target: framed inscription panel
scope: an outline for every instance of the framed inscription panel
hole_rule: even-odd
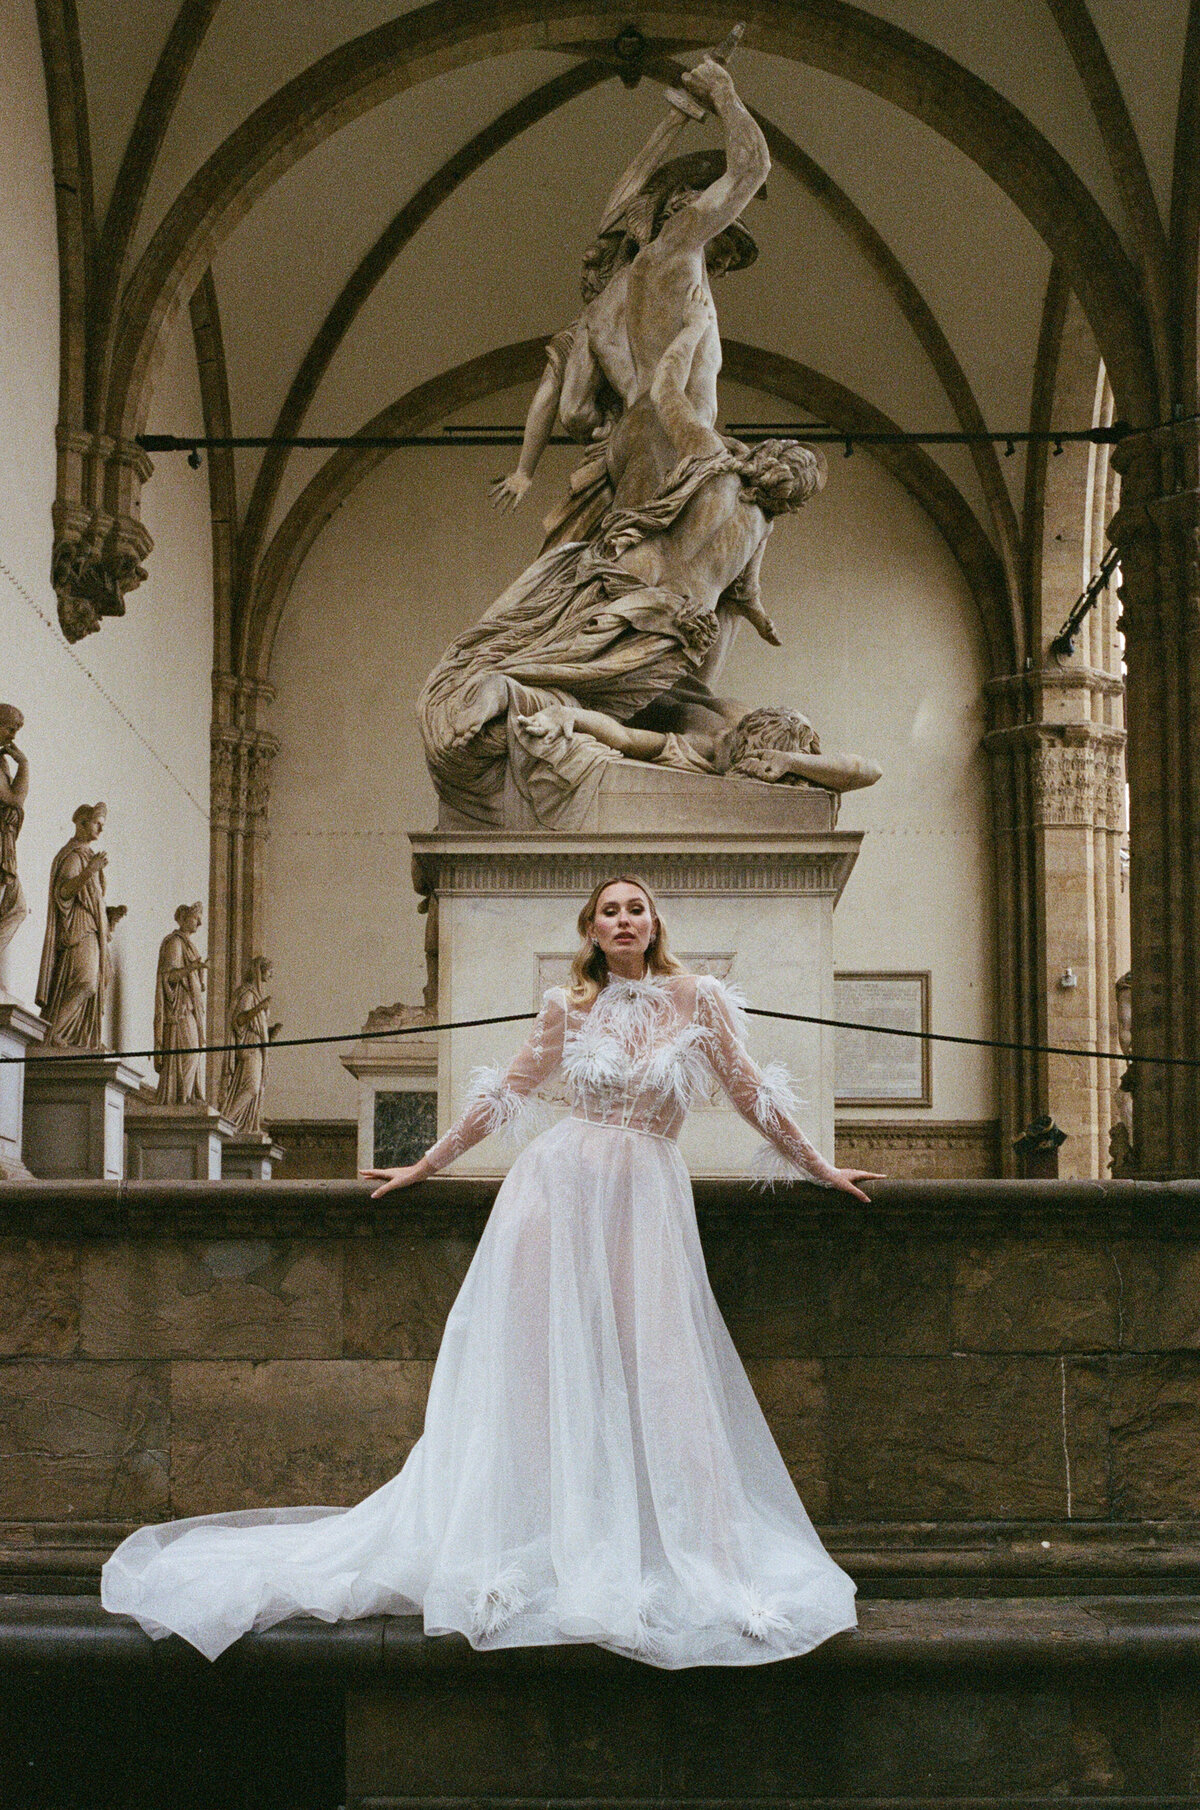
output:
[[[881,1031],[930,1031],[930,972],[863,971],[834,974],[834,1017],[881,1029],[835,1030],[835,1106],[932,1106],[931,1043],[916,1036],[884,1035]]]

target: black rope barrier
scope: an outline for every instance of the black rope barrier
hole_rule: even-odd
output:
[[[745,1007],[749,1016],[939,1043],[1038,1055],[1053,1055],[1095,1060],[1200,1069],[1200,1057],[1137,1055],[1129,1058],[1121,1051],[1038,1044],[911,1029],[763,1008]],[[273,1039],[263,1042],[204,1044],[185,1052],[164,1048],[117,1051],[79,1049],[71,1052],[81,1058],[101,1056],[129,1060],[184,1053],[191,1054],[221,1053],[247,1049],[273,1050],[423,1035],[533,1020],[538,1012],[530,1011],[430,1024],[417,1024],[389,1029]],[[0,1064],[21,1064],[42,1059],[41,1054],[0,1055]],[[61,1059],[71,1059],[65,1047]]]
[[[824,423],[782,422],[729,425],[727,432],[751,444],[778,437],[799,438],[807,444],[842,445],[849,457],[855,446],[958,445],[1000,444],[1010,456],[1018,445],[1051,445],[1057,455],[1069,444],[1116,445],[1137,430],[1125,421],[1088,429],[991,431],[987,430],[844,430]],[[448,425],[436,433],[327,435],[189,436],[143,433],[136,436],[136,442],[146,453],[186,453],[197,463],[201,451],[285,448],[308,450],[336,450],[348,447],[383,449],[432,447],[521,446],[525,431],[517,425]],[[582,443],[562,433],[549,436],[549,445],[581,447]]]

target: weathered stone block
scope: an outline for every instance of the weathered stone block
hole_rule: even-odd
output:
[[[1117,1348],[1120,1279],[1106,1248],[1097,1241],[1042,1238],[1036,1241],[1000,1238],[970,1244],[957,1255],[952,1298],[953,1347],[960,1350],[998,1352],[1108,1350]]]
[[[1131,1241],[1113,1242],[1110,1259],[1120,1283],[1118,1298],[1122,1327],[1121,1348],[1139,1351],[1200,1349],[1200,1242],[1165,1238],[1136,1244]]]
[[[79,1248],[64,1242],[6,1238],[0,1240],[0,1356],[71,1356],[79,1347]]]
[[[0,1365],[0,1517],[31,1520],[156,1519],[168,1512],[168,1397],[165,1367],[149,1365],[17,1361]]]
[[[1084,1389],[1074,1364],[1024,1357],[993,1358],[962,1355],[945,1359],[851,1359],[826,1363],[832,1519],[928,1520],[943,1516],[974,1520],[1066,1517],[1069,1458],[1073,1516],[1097,1519],[1106,1513],[1102,1403]]]
[[[171,1494],[174,1513],[181,1516],[237,1508],[277,1505],[352,1505],[399,1471],[422,1427],[431,1367],[427,1362],[365,1361],[192,1362],[172,1364]]]
[[[382,1237],[347,1242],[344,1278],[344,1348],[347,1355],[432,1360],[436,1356],[448,1314],[472,1259],[476,1243],[468,1238]]]
[[[748,1374],[778,1447],[809,1514],[819,1520],[827,1517],[829,1510],[827,1427],[828,1402],[823,1367],[818,1360],[786,1359],[751,1359],[747,1364]]]
[[[1168,1356],[1112,1358],[1095,1367],[1108,1380],[1108,1459],[1111,1479],[1112,1513],[1119,1519],[1196,1518],[1200,1510],[1200,1356],[1183,1354]]]
[[[303,1244],[258,1239],[185,1242],[125,1240],[85,1246],[82,1273],[81,1340],[85,1353],[97,1357],[313,1358],[341,1356],[341,1247],[332,1240]]]
[[[743,1357],[832,1356],[850,1352],[943,1354],[950,1348],[949,1317],[951,1258],[947,1247],[916,1246],[911,1239],[863,1230],[843,1238],[757,1228],[747,1231],[721,1231],[706,1238],[706,1258],[713,1287],[736,1344]]]

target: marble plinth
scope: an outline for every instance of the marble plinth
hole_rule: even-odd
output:
[[[825,1017],[833,1016],[832,916],[857,856],[862,833],[834,830],[834,802],[829,793],[760,787],[770,797],[786,790],[804,827],[749,831],[718,827],[702,831],[672,827],[589,834],[439,831],[411,837],[417,883],[439,901],[439,1021],[532,1011],[547,986],[565,981],[578,940],[574,920],[594,884],[618,872],[641,874],[657,893],[673,949],[688,969],[715,973],[743,989],[751,1005]],[[750,1048],[758,1060],[782,1059],[795,1077],[803,1103],[798,1116],[807,1135],[833,1158],[834,1067],[833,1034],[827,1027],[751,1020]],[[732,1175],[745,1170],[761,1140],[716,1096],[692,1111],[681,1141],[681,1151],[695,1175]],[[444,1129],[460,1108],[472,1067],[508,1060],[528,1027],[511,1024],[443,1034],[439,1070],[439,1129]],[[512,1158],[490,1139],[458,1161],[461,1173],[500,1174]]]
[[[274,1143],[270,1133],[236,1133],[223,1139],[221,1179],[271,1180],[273,1171],[273,1165],[283,1159],[284,1150]]]
[[[220,1116],[218,1109],[203,1102],[169,1105],[130,1099],[126,1111],[127,1177],[138,1180],[219,1180],[223,1177],[222,1143],[237,1136],[232,1126]]]
[[[0,1180],[31,1180],[31,1172],[23,1160],[23,1142],[25,1083],[25,1065],[22,1059],[30,1048],[36,1048],[44,1038],[47,1025],[33,1010],[12,999],[0,998],[0,1056],[9,1059],[0,1063]]]
[[[138,1072],[120,1058],[98,1052],[75,1055],[39,1049],[26,1064],[24,1159],[37,1179],[86,1179],[119,1180],[124,1178],[125,1109],[127,1097],[138,1090],[142,1081]]]
[[[370,1034],[339,1060],[357,1082],[357,1167],[362,1168],[397,1165],[416,1161],[437,1135],[438,1050],[436,1040],[411,1034],[392,1038],[377,1034],[391,1028],[413,1028],[435,1021],[430,1009],[397,1005],[372,1010],[363,1031]]]
[[[720,776],[688,772],[641,761],[620,758],[605,768],[589,806],[571,833],[610,835],[653,833],[668,825],[674,831],[695,830],[704,834],[762,832],[774,835],[817,833],[835,828],[839,795],[807,784],[770,784],[734,775]],[[505,832],[545,832],[511,783],[504,795]],[[479,824],[461,816],[443,801],[440,805],[438,826],[441,831],[479,833]]]

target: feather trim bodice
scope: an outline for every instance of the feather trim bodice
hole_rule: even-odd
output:
[[[441,1168],[488,1134],[499,1131],[527,1134],[537,1128],[535,1097],[538,1089],[560,1068],[573,1118],[672,1139],[714,1075],[740,1114],[770,1142],[771,1168],[758,1170],[766,1182],[784,1174],[825,1182],[832,1171],[792,1119],[796,1103],[786,1072],[777,1064],[757,1068],[745,1048],[742,996],[714,977],[681,974],[634,981],[611,978],[594,1000],[579,1004],[561,988],[550,988],[527,1042],[506,1070],[477,1070],[463,1115],[426,1154],[434,1169]]]
[[[676,1136],[687,1112],[705,1090],[711,1077],[712,1033],[685,1008],[692,1003],[667,981],[656,978],[638,982],[612,978],[589,1006],[575,1007],[567,999],[562,1066],[573,1114],[586,1119],[670,1137]]]

